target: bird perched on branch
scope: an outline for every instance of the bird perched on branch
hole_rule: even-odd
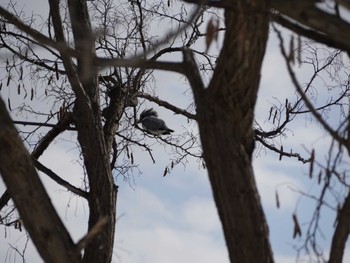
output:
[[[142,126],[144,130],[153,135],[159,136],[160,135],[167,135],[175,131],[173,130],[168,128],[163,120],[158,118],[158,116],[157,112],[152,109],[154,108],[149,108],[151,109],[145,110],[140,114],[140,119],[136,122],[138,123],[142,123]]]

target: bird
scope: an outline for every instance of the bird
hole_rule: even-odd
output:
[[[175,131],[171,129],[167,127],[167,126],[163,120],[158,118],[158,115],[156,111],[152,108],[149,109],[145,110],[140,114],[140,117],[137,123],[142,123],[142,126],[145,131],[153,135],[158,136],[163,135],[167,135]]]

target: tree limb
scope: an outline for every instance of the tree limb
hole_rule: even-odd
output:
[[[31,161],[31,157],[24,146],[14,126],[2,100],[0,100],[0,173],[7,188],[17,208],[21,218],[32,239],[44,261],[53,263],[70,262],[81,262],[80,255],[76,253],[75,246],[71,238],[53,206],[45,190]]]
[[[72,185],[68,182],[64,180],[51,170],[45,166],[37,160],[33,158],[32,160],[36,168],[40,171],[44,173],[49,176],[49,177],[60,185],[64,187],[74,193],[86,199],[88,199],[88,193]]]
[[[190,119],[196,119],[196,115],[191,113],[187,111],[177,107],[171,104],[166,101],[160,99],[156,96],[153,96],[149,94],[141,92],[140,92],[136,94],[139,97],[144,98],[150,101],[154,102],[160,106],[161,106],[170,110],[177,114],[180,114]]]

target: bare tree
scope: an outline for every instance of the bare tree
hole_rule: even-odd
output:
[[[12,197],[24,225],[43,259],[48,262],[110,262],[113,248],[117,188],[114,184],[112,171],[117,168],[127,175],[135,166],[130,149],[131,145],[145,149],[153,160],[149,146],[133,133],[139,108],[138,98],[147,99],[198,123],[203,154],[197,147],[196,136],[190,133],[182,135],[186,143],[181,145],[174,137],[157,140],[172,147],[178,154],[165,170],[164,175],[176,164],[188,157],[204,158],[223,229],[231,262],[274,262],[268,237],[268,229],[252,169],[252,155],[256,141],[282,156],[294,157],[304,163],[310,163],[310,176],[317,161],[313,150],[308,157],[276,147],[273,139],[283,135],[292,119],[299,114],[311,114],[334,139],[326,166],[319,163],[320,171],[324,171],[324,189],[318,198],[314,221],[310,224],[305,249],[312,247],[317,255],[315,237],[320,208],[324,203],[324,192],[331,190],[329,180],[336,180],[347,189],[348,185],[336,168],[345,151],[349,152],[349,138],[348,85],[346,80],[339,96],[317,107],[311,99],[314,79],[323,71],[331,70],[340,55],[340,51],[330,54],[327,61],[321,65],[316,57],[313,61],[314,73],[305,87],[299,83],[292,66],[296,54],[301,64],[302,47],[300,35],[341,51],[349,52],[349,26],[340,11],[350,9],[348,1],[328,1],[320,5],[319,1],[257,1],[249,0],[227,1],[187,1],[195,4],[192,8],[182,3],[175,12],[169,7],[174,3],[148,3],[138,0],[116,5],[111,1],[69,1],[62,3],[50,0],[48,20],[42,27],[48,32],[44,34],[37,29],[34,18],[27,20],[12,2],[7,8],[0,7],[1,24],[0,43],[6,54],[3,61],[6,72],[4,80],[7,86],[30,93],[31,98],[35,91],[53,97],[56,103],[47,112],[39,112],[42,122],[16,122],[52,128],[35,145],[31,139],[38,134],[38,129],[20,135],[32,149],[31,156],[25,149],[3,104],[0,109],[0,171],[8,190],[1,198],[2,209]],[[254,122],[254,112],[260,80],[261,68],[269,32],[269,23],[277,23],[296,33],[298,41],[292,38],[290,48],[287,52],[280,33],[276,28],[281,44],[281,52],[298,95],[295,103],[287,100],[278,107],[272,107],[268,114],[273,130],[264,130],[262,125]],[[90,211],[88,232],[82,240],[74,244],[52,206],[34,168],[43,172],[74,193],[88,200]],[[66,130],[75,130],[87,177],[85,190],[75,187],[41,164],[38,159],[53,140]],[[182,109],[149,93],[153,70],[163,70],[180,73],[185,76],[193,93],[195,108]],[[348,234],[349,210],[349,196],[339,201],[338,218],[334,234],[329,262],[341,262]],[[335,129],[324,118],[325,111],[339,105],[344,109],[342,120]],[[167,21],[174,27],[164,31],[166,35],[155,40],[149,27],[152,20]],[[42,91],[24,88],[23,74],[25,65],[29,65],[30,77],[42,84]],[[207,52],[220,31],[225,33],[219,57]],[[223,8],[225,27],[219,28],[219,18],[209,7]],[[206,52],[200,52],[194,48],[195,40],[205,37],[207,48]],[[158,60],[169,53],[178,53],[183,57],[180,62]],[[24,103],[20,110],[38,115],[37,111]],[[298,218],[293,216],[296,235],[300,234]],[[128,161],[121,167],[118,162],[124,152]],[[52,124],[56,115],[60,115],[57,124]],[[209,14],[213,18],[204,26]],[[203,81],[207,73],[210,81]]]

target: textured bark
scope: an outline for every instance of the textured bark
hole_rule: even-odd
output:
[[[350,231],[349,227],[350,217],[350,194],[348,194],[348,195],[344,202],[343,206],[338,213],[337,222],[336,228],[332,239],[331,249],[330,254],[329,263],[339,263],[343,262],[343,257],[345,249],[345,246],[349,236]]]
[[[36,247],[45,262],[60,262],[64,263],[77,262],[81,262],[80,254],[51,203],[50,199],[45,190],[32,163],[31,157],[25,148],[6,110],[4,103],[0,99],[0,173],[19,212],[20,216]]]
[[[71,20],[75,46],[77,50],[81,51],[84,55],[78,59],[77,70],[78,78],[84,92],[88,96],[82,96],[78,87],[72,87],[76,92],[76,101],[74,113],[76,126],[78,131],[78,140],[81,147],[89,183],[90,190],[89,195],[89,206],[90,210],[88,227],[90,231],[98,222],[103,217],[107,217],[107,224],[100,232],[86,247],[84,253],[84,262],[102,262],[106,263],[111,262],[113,249],[115,228],[116,198],[117,187],[115,187],[109,161],[109,152],[105,139],[102,125],[99,101],[99,87],[97,71],[92,64],[92,58],[95,54],[94,40],[87,8],[86,1],[70,0],[68,6]]]
[[[231,262],[249,263],[254,262],[274,262],[268,238],[268,229],[258,193],[252,168],[251,155],[253,144],[253,132],[252,127],[255,104],[259,85],[261,66],[268,34],[268,14],[263,10],[268,10],[267,1],[242,1],[233,1],[236,12],[226,10],[225,15],[227,29],[223,46],[212,80],[208,88],[201,90],[197,87],[193,87],[197,110],[200,133],[204,155],[215,200],[222,223]],[[262,11],[260,12],[249,12],[253,9]]]

